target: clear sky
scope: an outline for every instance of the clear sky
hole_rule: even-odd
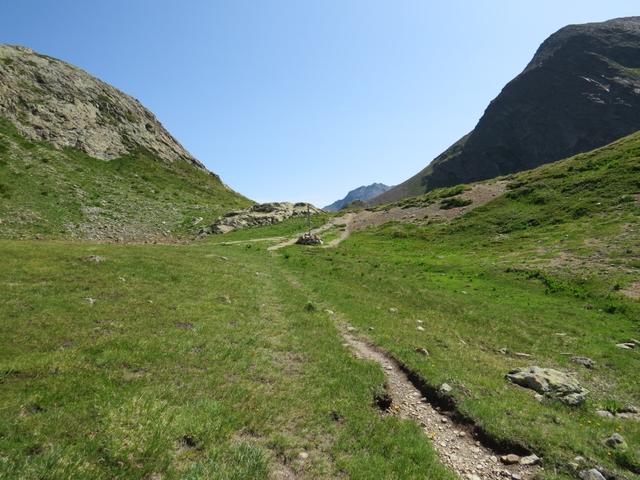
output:
[[[640,15],[638,0],[488,0],[484,1],[374,0],[5,0],[0,8],[0,42],[24,45],[75,64],[133,96],[149,108],[181,143],[233,188],[256,201],[305,200],[321,206],[345,195],[352,188],[373,182],[398,183],[415,174],[452,143],[472,129],[491,99],[524,68],[543,39],[566,24],[599,21],[621,16]]]

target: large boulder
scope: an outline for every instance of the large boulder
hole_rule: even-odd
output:
[[[582,387],[574,377],[566,373],[550,368],[543,368],[535,366],[519,368],[513,370],[506,375],[507,380],[517,385],[534,390],[540,394],[556,399],[570,406],[576,406],[585,402],[588,391]]]
[[[223,234],[235,230],[280,223],[288,218],[306,215],[308,211],[311,214],[317,214],[323,211],[308,203],[272,202],[271,203],[257,204],[243,210],[229,212],[215,220],[212,224],[202,229],[200,234]]]

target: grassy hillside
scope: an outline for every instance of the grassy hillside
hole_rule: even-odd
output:
[[[625,479],[640,478],[640,421],[597,416],[596,409],[615,411],[628,404],[640,406],[640,349],[622,350],[615,344],[640,336],[640,302],[627,296],[640,281],[640,135],[633,135],[600,150],[507,178],[511,187],[505,195],[451,222],[419,220],[404,224],[396,223],[356,233],[333,250],[292,246],[270,253],[266,247],[277,240],[251,241],[288,235],[304,228],[299,219],[187,245],[120,245],[83,242],[1,240],[0,245],[0,314],[0,478],[292,478],[454,478],[442,466],[419,424],[380,413],[372,400],[386,378],[377,364],[354,358],[335,327],[338,320],[355,326],[359,335],[388,351],[433,388],[448,382],[458,410],[498,442],[521,444],[543,457],[542,479],[577,479],[572,463],[583,456],[579,469],[598,464]],[[531,391],[506,383],[504,376],[512,367],[536,365],[572,372],[589,391],[587,404],[573,409],[548,399],[537,401]],[[434,192],[411,200],[412,204],[439,202],[460,190]],[[602,440],[616,431],[626,439],[627,448],[611,449]],[[571,362],[571,355],[589,356],[597,363],[592,370]],[[428,349],[429,357],[416,352],[416,346]]]
[[[191,234],[200,227],[194,225],[201,217],[206,222],[227,211],[249,205],[249,201],[226,187],[215,177],[185,162],[164,163],[141,151],[110,161],[98,160],[74,149],[56,150],[47,143],[28,141],[21,137],[8,121],[0,119],[0,238],[32,238],[37,235],[44,238],[78,238],[124,240],[146,240]]]

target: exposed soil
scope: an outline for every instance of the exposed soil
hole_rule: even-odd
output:
[[[635,299],[640,299],[640,282],[635,282],[624,289],[620,291],[622,293],[630,298]]]
[[[464,479],[495,480],[508,478],[525,480],[532,479],[541,466],[536,465],[506,465],[501,462],[499,454],[475,438],[471,429],[466,425],[460,424],[444,413],[422,394],[396,362],[376,348],[356,338],[343,327],[342,334],[346,342],[358,358],[374,361],[382,367],[386,375],[388,392],[391,398],[390,413],[397,415],[401,418],[410,419],[418,423],[429,438],[443,463]]]

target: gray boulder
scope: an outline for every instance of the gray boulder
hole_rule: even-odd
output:
[[[579,473],[579,475],[580,479],[585,480],[606,480],[606,478],[596,469],[591,469],[589,470],[584,470]]]
[[[582,404],[586,399],[587,390],[583,388],[575,378],[566,373],[554,369],[532,366],[513,370],[506,375],[507,380],[517,385],[534,390],[538,393],[558,400],[570,406],[576,406]]]

